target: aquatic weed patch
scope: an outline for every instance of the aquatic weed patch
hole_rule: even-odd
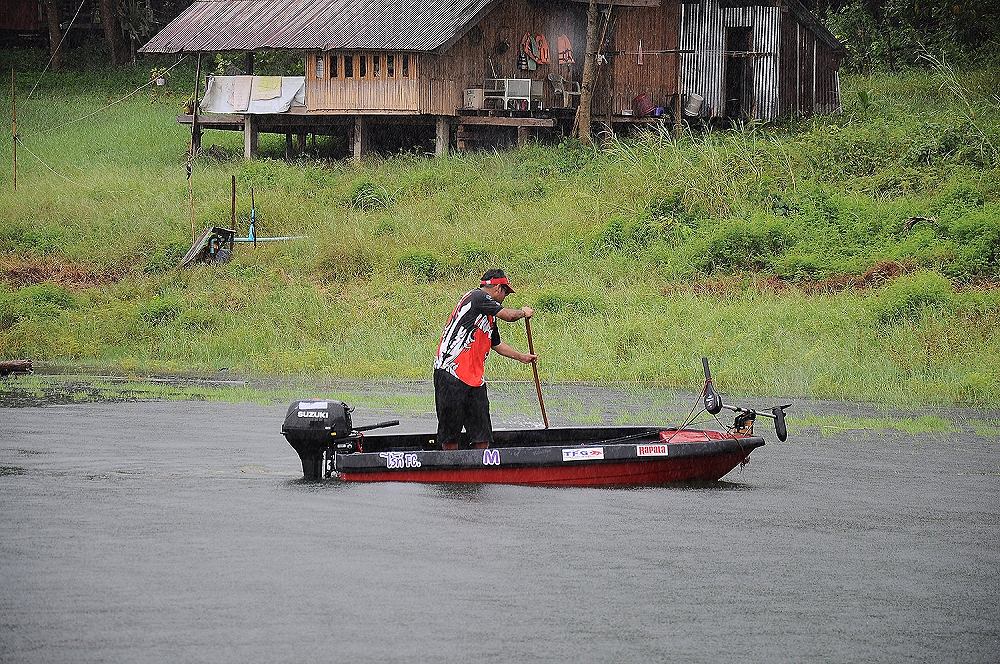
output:
[[[957,431],[956,425],[950,419],[933,415],[920,415],[902,418],[886,417],[859,417],[836,415],[821,415],[805,413],[789,416],[788,427],[792,433],[797,429],[818,428],[824,437],[837,435],[842,432],[859,431],[898,431],[911,434],[946,433]]]

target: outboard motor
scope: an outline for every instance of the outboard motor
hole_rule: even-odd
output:
[[[355,409],[342,401],[313,399],[293,402],[288,408],[281,431],[289,443],[299,455],[302,462],[303,474],[306,479],[323,479],[326,475],[326,461],[333,458],[333,453],[351,453],[359,450],[362,431],[398,425],[398,419],[377,424],[355,427],[352,422],[351,413]]]
[[[341,440],[347,441],[353,436],[353,426],[351,418],[352,408],[343,402],[331,400],[305,400],[293,402],[289,407],[282,428],[282,433],[301,458],[305,479],[317,479],[323,477],[324,451]]]

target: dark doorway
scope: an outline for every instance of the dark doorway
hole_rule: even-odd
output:
[[[731,119],[750,119],[752,112],[751,98],[753,86],[753,72],[751,56],[752,44],[751,27],[726,27],[725,40],[725,115]]]

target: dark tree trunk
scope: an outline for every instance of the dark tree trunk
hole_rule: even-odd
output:
[[[60,46],[62,38],[62,32],[60,26],[60,16],[57,0],[45,0],[44,5],[46,12],[48,30],[49,36],[51,61],[50,69],[55,71],[61,69],[61,55]]]
[[[122,32],[118,14],[117,2],[113,0],[100,0],[99,5],[101,19],[113,66],[123,65],[128,59],[126,52],[127,48]]]
[[[596,75],[596,54],[598,46],[598,13],[596,0],[589,0],[588,13],[586,47],[579,105],[577,111],[576,119],[577,135],[581,142],[586,145],[592,144],[591,127],[593,91]]]

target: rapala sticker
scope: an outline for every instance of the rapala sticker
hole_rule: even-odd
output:
[[[386,469],[417,468],[421,467],[421,463],[416,453],[390,452],[382,452],[378,455],[386,461]]]
[[[563,461],[572,461],[585,460],[604,459],[604,451],[603,447],[593,447],[591,448],[571,448],[562,450]]]
[[[640,457],[645,456],[668,456],[668,446],[663,444],[649,444],[645,445],[636,445],[636,455]]]
[[[493,465],[497,466],[501,465],[500,456],[500,449],[485,449],[483,452],[483,465]]]
[[[328,409],[328,401],[300,401],[298,405],[299,410],[307,411],[312,410],[324,410]]]

